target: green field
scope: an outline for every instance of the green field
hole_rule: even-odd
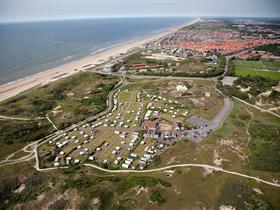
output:
[[[279,73],[280,67],[280,62],[264,61],[251,61],[237,60],[233,60],[232,63],[235,73],[238,76],[245,76],[243,77],[249,76],[253,76],[251,77],[258,76],[264,77],[275,80],[280,80],[280,71]]]

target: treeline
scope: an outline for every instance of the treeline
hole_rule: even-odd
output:
[[[270,52],[275,55],[280,56],[280,44],[270,44],[266,45],[263,45],[255,48],[255,50]]]
[[[137,73],[138,75],[155,76],[166,76],[183,77],[214,77],[222,75],[224,71],[224,69],[220,68],[215,68],[217,69],[212,69],[208,71],[202,72],[201,73],[199,72],[194,73],[188,72],[173,72],[175,73],[169,72],[149,72]]]

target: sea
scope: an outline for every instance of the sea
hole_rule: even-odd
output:
[[[0,24],[0,85],[2,85],[31,75],[69,62],[93,54],[124,42],[144,37],[150,35],[160,33],[171,27],[178,26],[192,21],[196,18],[184,17],[162,17],[158,18],[146,17],[144,18],[115,18],[93,19],[68,20],[16,23],[4,23]]]

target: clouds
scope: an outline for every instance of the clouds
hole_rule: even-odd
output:
[[[280,0],[35,0],[0,0],[0,21],[19,21],[32,20],[55,19],[80,18],[94,17],[127,16],[280,16]]]

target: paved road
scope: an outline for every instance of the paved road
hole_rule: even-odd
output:
[[[199,142],[203,140],[208,134],[209,133],[219,128],[223,125],[224,120],[227,118],[231,111],[233,107],[233,102],[231,99],[227,98],[224,99],[224,104],[222,108],[216,115],[208,124],[207,127],[204,127],[196,129],[186,131],[187,133],[188,134],[184,137],[183,138],[192,140],[196,142]]]

